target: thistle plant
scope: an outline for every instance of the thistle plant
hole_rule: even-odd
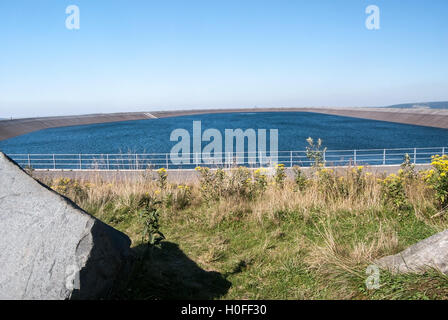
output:
[[[320,167],[324,166],[324,162],[323,155],[326,152],[327,148],[323,148],[322,145],[322,140],[319,138],[316,143],[314,142],[313,138],[309,137],[309,138],[305,140],[307,141],[308,145],[306,148],[306,157],[311,160],[312,166],[318,168],[316,167]]]
[[[404,160],[402,164],[401,165],[401,169],[399,172],[399,174],[403,176],[403,178],[407,179],[408,180],[412,180],[416,179],[418,175],[417,174],[415,170],[415,166],[411,161],[411,157],[406,153],[404,157]]]

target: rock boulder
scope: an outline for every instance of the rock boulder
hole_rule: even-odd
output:
[[[376,261],[376,264],[389,270],[394,273],[406,273],[410,272],[419,273],[429,268],[433,268],[437,269],[443,273],[448,275],[448,230],[445,230],[417,243],[401,252],[395,255],[384,257]]]
[[[133,257],[130,248],[130,240],[126,235],[103,223],[78,207],[71,201],[35,180],[4,154],[0,153],[0,299],[90,299],[107,298],[111,291],[125,279],[132,266]]]

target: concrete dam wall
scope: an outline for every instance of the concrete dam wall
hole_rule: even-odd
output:
[[[35,131],[50,128],[69,126],[85,125],[90,124],[116,122],[123,121],[147,119],[152,117],[146,113],[140,112],[136,112],[134,113],[122,113],[100,114],[96,114],[73,116],[39,117],[41,118],[29,118],[9,120],[0,120],[0,140],[3,140]]]

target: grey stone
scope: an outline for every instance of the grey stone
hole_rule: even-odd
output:
[[[0,153],[0,299],[90,299],[107,298],[111,292],[119,283],[123,283],[132,266],[133,256],[130,247],[131,241],[126,235],[103,223],[78,207],[71,201],[35,180],[4,154]]]
[[[430,268],[436,269],[445,274],[448,274],[448,230],[436,234],[411,246],[398,254],[384,257],[376,261],[377,265],[389,270],[394,273],[420,273]]]

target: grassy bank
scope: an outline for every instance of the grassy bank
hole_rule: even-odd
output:
[[[448,277],[431,270],[424,274],[394,275],[382,270],[379,279],[380,289],[366,289],[366,269],[377,258],[396,253],[433,234],[447,228],[448,222],[445,216],[448,162],[445,157],[434,159],[433,170],[417,173],[408,161],[398,174],[386,177],[368,174],[363,167],[348,168],[342,175],[316,164],[312,177],[305,177],[297,167],[294,181],[286,180],[283,166],[278,166],[274,175],[269,177],[263,170],[250,171],[244,168],[236,168],[229,172],[197,168],[201,183],[189,185],[175,185],[167,183],[165,170],[158,170],[158,179],[153,180],[144,175],[131,181],[105,182],[95,175],[84,181],[64,179],[43,181],[57,191],[67,196],[85,210],[128,235],[140,257],[129,287],[117,293],[115,298],[144,299],[167,299],[179,298],[228,299],[448,299]]]

